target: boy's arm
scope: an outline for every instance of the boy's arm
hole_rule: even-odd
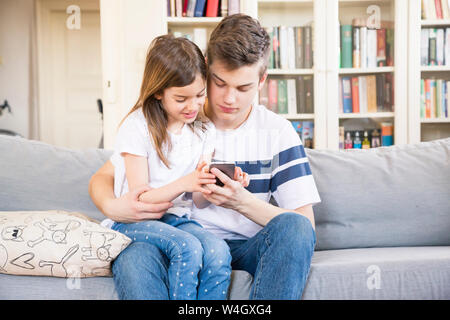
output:
[[[117,199],[114,194],[114,165],[108,160],[91,178],[89,184],[89,193],[96,207],[107,217],[115,221],[120,222],[129,223],[152,219],[158,219],[173,205],[169,202],[157,203],[145,203],[138,200],[139,195],[151,188],[148,186],[143,186],[137,189],[131,190]]]

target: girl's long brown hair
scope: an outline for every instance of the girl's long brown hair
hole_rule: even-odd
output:
[[[171,35],[165,35],[157,37],[153,40],[148,50],[142,84],[140,91],[140,95],[135,105],[120,123],[121,125],[125,118],[141,107],[147,122],[149,132],[153,140],[153,144],[161,161],[168,167],[170,166],[167,156],[163,153],[163,146],[167,143],[167,150],[170,152],[172,146],[167,132],[168,116],[162,105],[161,101],[156,99],[155,95],[163,94],[164,90],[171,87],[183,87],[189,85],[194,82],[195,78],[199,73],[205,80],[207,75],[207,68],[205,59],[200,49],[192,42],[183,37],[175,38]],[[193,129],[193,123],[190,128]]]

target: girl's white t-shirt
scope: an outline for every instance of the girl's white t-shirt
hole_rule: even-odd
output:
[[[161,161],[153,145],[153,140],[150,135],[145,117],[141,108],[132,113],[124,120],[119,129],[117,134],[114,152],[110,159],[115,168],[114,177],[114,193],[117,198],[128,192],[128,185],[126,177],[125,164],[122,153],[127,153],[148,158],[149,186],[153,188],[161,187],[170,183],[194,171],[202,155],[211,155],[214,151],[215,132],[216,132],[214,125],[210,121],[204,124],[207,127],[205,131],[201,130],[201,126],[197,126],[198,122],[194,123],[194,130],[191,129],[189,125],[184,125],[180,134],[169,133],[172,145],[171,152],[167,153],[167,147],[162,148],[167,157],[170,164],[170,169]],[[193,203],[190,195],[184,193],[172,201],[173,207],[169,208],[167,212],[180,216],[186,215],[190,217]],[[107,226],[112,226],[112,221],[108,219],[101,224]]]

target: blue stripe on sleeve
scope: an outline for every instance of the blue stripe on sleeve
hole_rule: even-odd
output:
[[[276,191],[279,186],[290,180],[300,177],[304,176],[311,175],[311,171],[309,163],[305,162],[306,163],[300,163],[287,168],[279,172],[271,179],[270,190],[272,193]]]
[[[247,173],[248,174],[258,174],[271,173],[272,171],[272,161],[270,160],[265,160],[261,161],[237,161],[235,166],[239,166],[242,170],[242,171]]]
[[[274,162],[277,166],[272,169],[274,170],[278,167],[283,165],[289,162],[298,159],[307,157],[306,156],[306,155],[303,145],[298,145],[293,147],[292,147],[281,152],[276,156],[274,158]]]
[[[252,193],[268,193],[270,188],[270,179],[259,179],[255,180],[250,180],[249,186],[246,189]]]

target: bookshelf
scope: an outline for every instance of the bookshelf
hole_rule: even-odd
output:
[[[421,82],[427,79],[436,80],[450,81],[450,63],[444,61],[444,65],[428,65],[422,61],[422,31],[433,29],[443,29],[450,28],[450,17],[448,14],[439,19],[436,17],[430,17],[430,13],[426,8],[422,8],[422,1],[411,1],[409,4],[409,30],[408,67],[409,71],[408,88],[409,111],[408,116],[408,128],[409,143],[414,143],[436,139],[450,137],[450,118],[444,114],[438,114],[430,115],[430,117],[424,116],[422,108],[425,98],[422,92],[423,88]]]
[[[323,13],[326,8],[326,0],[280,0],[276,1],[262,0],[258,0],[253,14],[260,22],[263,27],[268,29],[282,26],[282,28],[294,28],[294,33],[296,27],[311,27],[311,59],[306,62],[303,56],[303,62],[287,63],[279,62],[278,68],[269,66],[268,75],[268,79],[281,80],[288,80],[295,79],[296,82],[295,89],[298,106],[303,90],[303,85],[299,83],[299,78],[308,81],[312,84],[312,106],[308,106],[307,111],[300,107],[288,110],[287,114],[279,114],[294,123],[294,127],[298,127],[299,124],[305,128],[313,122],[313,147],[319,149],[327,149],[326,104],[326,96],[322,94],[326,81],[326,52],[324,49],[326,44],[325,37],[325,28],[326,22]],[[287,54],[293,54],[294,49]],[[297,35],[294,36],[291,40],[296,39]],[[281,41],[279,45],[284,45]],[[286,46],[284,50],[289,50]],[[299,50],[296,46],[295,51]]]
[[[333,53],[328,55],[327,60],[327,132],[327,149],[339,150],[339,128],[344,127],[346,131],[368,131],[369,135],[375,129],[380,130],[384,123],[391,123],[393,127],[393,144],[400,144],[407,143],[408,139],[407,132],[407,66],[405,57],[407,53],[407,37],[401,37],[395,35],[407,34],[407,24],[408,18],[407,13],[408,1],[404,0],[358,1],[346,0],[332,0],[327,2],[327,48],[336,48]],[[342,63],[342,34],[340,26],[345,25],[352,25],[351,32],[352,47],[351,52],[353,53],[354,28],[364,26],[361,21],[366,22],[374,12],[368,8],[374,5],[378,7],[381,20],[381,29],[393,29],[393,41],[394,49],[392,54],[393,64],[381,66],[360,63],[353,66],[353,54],[351,66]],[[366,78],[370,76],[377,78],[390,79],[394,88],[392,101],[389,106],[380,108],[377,102],[376,112],[356,109],[345,110],[350,113],[344,113],[341,101],[343,97],[341,92],[344,78],[348,81],[355,78],[361,88],[361,77]],[[359,22],[353,18],[361,18]]]

